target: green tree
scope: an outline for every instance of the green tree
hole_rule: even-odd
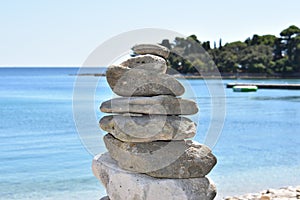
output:
[[[290,68],[289,66],[289,62],[287,57],[284,57],[275,61],[275,66],[273,68],[276,73],[281,73],[279,74],[286,73],[287,73],[289,68]]]
[[[295,72],[300,72],[300,34],[296,36],[297,37],[292,38],[290,44],[291,42],[291,53],[290,58],[291,64]]]
[[[211,49],[210,44],[210,43],[211,42],[207,41],[203,43],[202,46],[206,51],[210,50]]]
[[[276,38],[274,45],[273,54],[274,52],[273,60],[275,61],[283,58],[283,54],[282,54],[284,50],[284,45],[282,43],[282,39],[280,38]]]
[[[289,63],[291,65],[295,65],[294,55],[297,51],[298,40],[297,37],[300,33],[300,29],[297,26],[293,25],[291,26],[287,27],[289,28],[283,30],[280,34],[281,35],[284,48],[285,51],[288,57]]]
[[[164,39],[161,44],[163,46],[168,47],[166,48],[171,49],[171,45],[168,39]]]
[[[249,46],[243,50],[239,56],[240,56],[240,64],[242,65],[242,69],[246,72],[255,73],[259,73],[266,72],[266,68],[270,67],[270,62],[271,62],[273,58],[272,51],[273,49],[269,46],[261,44],[262,45],[259,45]]]
[[[262,35],[264,36],[259,36],[258,41],[258,45],[267,45],[271,47],[274,47],[276,39],[277,39],[277,37],[273,35]]]
[[[220,37],[219,42],[219,49],[222,49],[222,39]]]
[[[296,26],[294,25],[289,26],[286,30],[285,28],[280,34],[281,36],[288,40],[292,38],[294,36],[300,33],[300,29]]]
[[[239,54],[241,51],[247,47],[247,44],[243,42],[239,41],[235,41],[237,42],[228,43],[224,46],[223,50],[225,51],[229,51],[235,54]]]
[[[214,62],[218,67],[221,73],[251,72],[256,73],[267,73],[271,74],[275,73],[285,75],[295,72],[300,72],[300,30],[297,26],[293,25],[280,32],[280,38],[273,35],[259,35],[255,34],[251,37],[247,38],[244,42],[239,41],[228,43],[226,43],[223,47],[221,38],[219,42],[219,48],[216,47],[216,42],[214,42],[214,48],[210,48],[210,41],[201,42],[196,35],[192,35],[186,38],[181,38],[177,37],[172,43],[165,39],[161,44],[173,50],[168,60],[169,65],[181,73],[197,73],[196,67],[203,72],[210,72],[213,68],[214,64],[207,58],[207,53],[209,53]],[[185,59],[184,59],[177,55],[183,55]]]
[[[228,51],[221,51],[219,55],[218,56],[217,60],[218,66],[220,72],[232,73],[236,72],[235,71],[236,66],[238,66],[238,55],[235,54],[235,53]]]

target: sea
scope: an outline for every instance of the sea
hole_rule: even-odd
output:
[[[91,166],[94,155],[106,152],[102,139],[105,134],[98,126],[98,121],[104,114],[99,111],[99,105],[104,101],[117,96],[112,93],[103,76],[76,76],[83,71],[79,68],[47,67],[23,67],[19,68],[7,67],[1,67],[0,73],[0,199],[7,200],[23,199],[40,200],[60,199],[85,200],[97,200],[105,195],[105,189],[93,175]],[[199,114],[191,117],[198,125],[197,134],[194,139],[201,143],[206,143],[208,137],[213,137],[213,142],[208,143],[219,161],[208,176],[216,185],[218,192],[217,200],[227,196],[260,191],[264,189],[300,185],[300,90],[292,90],[260,89],[256,92],[248,93],[234,92],[230,89],[226,89],[225,85],[230,82],[289,83],[300,83],[300,79],[240,80],[220,80],[222,93],[218,93],[209,89],[209,85],[216,85],[216,80],[193,79],[181,81],[188,85],[189,90],[186,97],[195,99],[200,109]],[[218,114],[222,116],[217,123],[212,121],[219,108],[212,98],[219,98],[223,109]],[[88,73],[102,73],[105,68],[94,68],[83,72]],[[78,91],[85,91],[86,94],[78,95]],[[81,107],[80,101],[88,107]]]

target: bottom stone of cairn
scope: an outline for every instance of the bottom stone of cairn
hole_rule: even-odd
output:
[[[106,189],[108,197],[103,197],[103,199],[118,200],[126,200],[130,199],[139,200],[158,200],[162,199],[167,200],[171,199],[174,200],[212,200],[216,195],[216,188],[210,179],[206,178],[172,179],[164,179],[156,178],[143,174],[131,172],[119,168],[115,160],[110,157],[109,152],[104,154],[95,156],[92,166],[94,175],[102,182]]]

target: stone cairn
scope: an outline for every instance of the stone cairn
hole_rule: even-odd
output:
[[[166,74],[167,67],[166,60],[170,53],[169,49],[159,45],[149,44],[139,44],[132,48],[135,56],[123,62],[119,65],[111,65],[106,72],[107,81],[113,92],[122,97],[104,101],[100,107],[101,112],[116,114],[103,117],[100,121],[100,127],[109,134],[104,135],[104,143],[109,152],[95,156],[92,166],[94,175],[102,182],[106,189],[108,196],[101,199],[122,200],[212,200],[216,195],[216,189],[211,180],[205,177],[215,165],[217,161],[209,148],[190,139],[196,135],[196,124],[188,118],[181,116],[196,114],[199,109],[194,101],[178,97],[185,92],[184,87],[173,77]]]

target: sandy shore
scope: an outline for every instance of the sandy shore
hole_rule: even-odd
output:
[[[299,200],[300,198],[300,184],[299,186],[293,187],[292,186],[288,187],[283,187],[279,189],[270,189],[264,190],[260,192],[256,193],[251,193],[243,195],[237,196],[233,196],[222,198],[222,200]],[[105,197],[103,197],[99,200],[109,200],[109,199],[106,195]]]
[[[225,200],[293,200],[300,199],[300,186],[295,186],[297,187],[285,187],[278,189],[272,189],[264,190],[258,193],[251,193],[239,196],[226,197],[222,199]]]

